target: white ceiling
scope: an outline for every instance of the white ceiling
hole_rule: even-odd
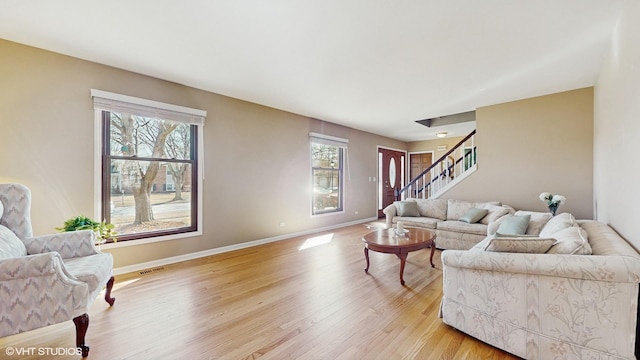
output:
[[[0,0],[0,37],[9,40],[179,83],[189,86],[406,141],[430,139],[439,131],[448,131],[451,136],[465,136],[475,124],[456,125],[430,129],[414,122],[418,120],[469,111],[482,106],[594,85],[624,0],[297,0],[121,0],[99,1],[77,0]]]

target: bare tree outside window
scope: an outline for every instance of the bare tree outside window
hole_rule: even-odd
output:
[[[193,207],[191,205],[191,183],[194,167],[193,150],[194,136],[193,125],[124,113],[105,112],[104,120],[108,129],[108,139],[109,149],[106,155],[110,170],[108,200],[110,207],[106,218],[115,225],[121,240],[122,235],[192,226]],[[188,199],[183,195],[189,191]]]

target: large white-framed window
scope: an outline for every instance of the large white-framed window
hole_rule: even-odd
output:
[[[312,182],[312,215],[326,214],[340,212],[344,212],[344,173],[348,140],[346,139],[315,133],[310,133],[310,138]]]
[[[96,140],[99,145],[96,186],[100,195],[96,211],[102,220],[115,225],[118,242],[143,239],[161,240],[202,234],[201,214],[202,210],[202,142],[205,111],[160,102],[92,89],[97,129]]]

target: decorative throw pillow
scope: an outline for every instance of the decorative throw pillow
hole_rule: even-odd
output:
[[[520,210],[515,213],[515,215],[530,215],[530,219],[529,224],[526,231],[526,234],[533,235],[538,235],[546,223],[552,218],[552,214],[547,212],[542,212],[524,211]]]
[[[417,205],[418,204],[414,201],[400,201],[395,203],[397,208],[397,215],[401,217],[419,217],[420,215]]]
[[[500,225],[497,230],[497,233],[508,235],[521,235],[525,234],[530,220],[530,215],[514,215],[505,219]]]
[[[488,214],[480,220],[480,223],[487,225],[491,222],[495,221],[499,218],[509,213],[508,209],[504,207],[490,204],[482,204],[479,208],[488,210]]]
[[[452,199],[448,199],[447,210],[447,215],[446,220],[457,220],[465,214],[470,208],[475,207],[475,203],[469,201]]]
[[[27,252],[26,248],[24,244],[11,230],[4,226],[0,225],[0,259],[14,258],[17,257],[26,256]]]
[[[575,226],[577,225],[574,217],[569,213],[563,213],[552,217],[544,226],[540,232],[540,237],[551,237],[557,232],[566,228]]]
[[[485,251],[498,252],[523,253],[545,253],[556,243],[556,239],[550,238],[528,237],[530,236],[520,237],[512,237],[495,237],[490,240],[484,249]]]
[[[461,217],[458,220],[463,222],[472,224],[477,222],[481,219],[487,215],[488,211],[489,210],[485,209],[471,208]]]
[[[592,255],[592,249],[588,241],[588,235],[586,231],[578,226],[566,228],[557,232],[553,236],[558,242],[547,252],[551,254],[567,254],[588,255]]]

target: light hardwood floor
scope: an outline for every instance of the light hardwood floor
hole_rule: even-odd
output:
[[[137,273],[118,276],[112,294],[117,300],[112,309],[99,297],[91,307],[87,342],[91,347],[89,359],[437,359],[519,359],[447,326],[437,316],[442,290],[442,274],[439,250],[434,257],[436,269],[429,266],[429,249],[409,253],[404,276],[407,285],[402,286],[398,279],[399,259],[393,255],[370,252],[371,267],[368,274],[364,273],[365,262],[361,237],[371,230],[365,225],[355,225],[331,231],[291,239],[171,265],[142,274]],[[75,340],[73,323],[64,323],[0,339],[0,359],[68,359],[69,356],[42,356],[37,353],[52,348],[72,348]],[[9,346],[16,350],[33,348],[34,356],[6,356]],[[318,245],[301,249],[315,241]]]

